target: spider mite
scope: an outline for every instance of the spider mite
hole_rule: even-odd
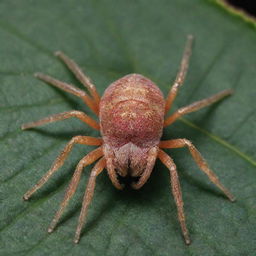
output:
[[[71,85],[40,73],[35,74],[36,77],[56,87],[81,98],[90,109],[99,117],[99,122],[82,112],[74,110],[52,115],[40,120],[22,125],[22,129],[27,129],[73,117],[77,118],[101,133],[101,138],[85,136],[75,136],[68,143],[52,165],[49,171],[29,190],[24,195],[24,200],[28,200],[34,192],[41,188],[62,165],[75,144],[99,146],[81,159],[75,170],[62,202],[48,229],[49,234],[53,231],[76,190],[85,166],[97,161],[91,172],[83,200],[81,212],[79,218],[74,240],[75,244],[79,242],[81,230],[85,222],[89,205],[93,197],[97,177],[105,168],[114,186],[118,189],[122,189],[124,185],[120,181],[119,177],[137,177],[137,182],[131,183],[132,188],[139,189],[145,184],[151,174],[157,158],[169,169],[172,191],[177,207],[178,217],[186,245],[191,243],[185,220],[181,190],[176,166],[172,159],[163,149],[187,147],[197,165],[208,177],[231,201],[235,200],[234,196],[222,185],[218,178],[208,166],[206,162],[194,145],[187,139],[176,139],[160,141],[164,127],[168,126],[184,115],[198,110],[222,99],[227,96],[232,94],[232,90],[225,90],[210,97],[181,108],[169,116],[165,117],[170,109],[187,72],[192,45],[193,37],[189,34],[178,74],[165,100],[161,91],[150,79],[138,74],[129,74],[112,83],[105,91],[101,98],[94,85],[74,61],[61,52],[56,52],[56,56],[60,58],[88,90],[89,94]]]

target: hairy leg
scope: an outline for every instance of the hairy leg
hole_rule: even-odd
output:
[[[91,173],[87,186],[83,200],[83,202],[81,212],[79,218],[78,224],[75,235],[74,242],[77,243],[79,242],[81,231],[84,224],[85,223],[89,205],[91,203],[93,196],[96,183],[96,177],[102,172],[106,165],[106,161],[104,157],[102,157],[95,165],[91,172]]]
[[[100,97],[96,89],[95,85],[91,82],[89,77],[88,77],[83,73],[81,69],[73,60],[66,56],[63,52],[59,51],[58,51],[54,53],[56,54],[55,55],[61,59],[75,75],[78,80],[88,89],[91,95],[97,104],[99,104],[100,100]]]
[[[171,186],[176,205],[177,205],[178,217],[181,227],[182,231],[185,241],[186,245],[191,243],[191,241],[189,237],[189,233],[186,226],[185,216],[183,208],[183,204],[182,193],[179,181],[178,175],[175,164],[170,156],[160,149],[158,155],[158,157],[167,168],[169,169],[171,178]]]
[[[36,185],[35,185],[29,190],[24,194],[23,198],[24,200],[28,200],[32,195],[35,192],[45,184],[49,179],[63,164],[68,155],[75,144],[94,145],[101,145],[103,140],[96,138],[84,136],[76,136],[66,145],[64,149],[61,153],[56,159],[47,173],[38,181]],[[100,154],[102,154],[102,149],[101,147],[89,153],[87,158],[94,159],[94,157]]]
[[[93,151],[88,154],[83,158],[82,158],[77,166],[72,178],[72,179],[67,189],[63,200],[60,205],[59,209],[56,213],[48,229],[48,232],[51,233],[54,229],[63,213],[68,204],[70,200],[74,194],[78,186],[81,176],[83,169],[88,165],[94,162],[102,156],[103,156],[103,152],[101,147]]]
[[[231,192],[222,185],[218,178],[215,174],[208,166],[206,162],[200,153],[190,141],[186,139],[172,139],[174,140],[161,141],[159,145],[160,148],[177,148],[188,147],[189,150],[194,160],[202,171],[203,171],[214,184],[228,197],[231,202],[235,201],[235,197],[231,194]]]
[[[132,188],[137,189],[141,188],[146,182],[150,176],[152,172],[155,162],[156,159],[158,154],[158,148],[156,147],[152,147],[154,148],[150,149],[148,156],[147,165],[144,171],[138,181],[139,182],[133,183],[131,184]]]
[[[233,92],[233,90],[229,89],[218,93],[210,97],[193,103],[187,106],[183,107],[179,109],[171,115],[165,119],[164,124],[164,126],[167,126],[171,124],[177,120],[179,118],[184,115],[189,113],[194,112],[212,104],[232,94]]]
[[[97,103],[85,92],[78,88],[74,86],[56,79],[44,74],[40,73],[35,73],[35,77],[47,83],[65,91],[81,98],[88,106],[94,113],[98,115],[98,107],[99,109],[98,103]]]
[[[174,83],[170,90],[166,99],[165,113],[167,113],[171,107],[172,104],[177,94],[180,87],[183,83],[185,79],[186,74],[188,69],[189,61],[191,55],[192,49],[193,36],[191,35],[189,35],[187,41],[184,51],[179,71],[177,75]]]
[[[73,111],[62,112],[64,113],[55,114],[37,121],[27,123],[22,125],[21,128],[23,130],[36,127],[39,126],[49,123],[59,121],[73,117],[75,117],[79,119],[87,124],[93,128],[97,130],[100,130],[100,126],[99,126],[98,122],[97,122],[89,116],[84,113],[80,111],[72,110]]]

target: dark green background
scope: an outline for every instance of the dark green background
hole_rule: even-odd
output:
[[[256,152],[255,148],[256,126],[255,108],[256,90],[256,33],[255,28],[239,18],[231,15],[212,1],[200,0],[148,0],[70,1],[33,0],[8,1],[0,1],[0,146],[1,163],[0,176],[0,255],[165,255],[254,256],[256,249]],[[193,243],[188,247],[184,244],[176,214],[176,209],[170,190],[168,170],[159,163],[147,184],[139,191],[126,190],[121,192],[114,189],[105,172],[98,178],[95,195],[79,246],[72,243],[84,190],[91,167],[86,168],[78,191],[55,232],[48,236],[46,229],[58,207],[76,164],[80,158],[90,151],[91,147],[77,146],[59,173],[28,202],[22,202],[22,196],[47,170],[67,141],[74,135],[98,136],[96,132],[74,119],[52,124],[35,130],[21,131],[20,124],[55,113],[76,109],[90,113],[79,99],[49,86],[35,79],[32,73],[40,71],[65,81],[81,86],[72,75],[52,54],[56,50],[61,50],[76,60],[93,80],[101,93],[114,80],[128,73],[140,73],[155,81],[166,95],[178,69],[187,34],[194,34],[196,39],[188,77],[177,98],[174,108],[180,107],[228,88],[234,88],[235,94],[222,102],[186,117],[165,130],[164,138],[186,138],[191,139],[223,182],[237,197],[237,203],[230,203],[208,180],[197,168],[186,149],[169,150],[178,167],[183,193],[188,226]]]

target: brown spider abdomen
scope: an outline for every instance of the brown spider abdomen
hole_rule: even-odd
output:
[[[127,169],[130,168],[130,175],[137,176],[141,174],[147,162],[148,152],[151,148],[158,146],[162,134],[164,118],[164,112],[165,102],[161,91],[152,81],[138,74],[130,74],[114,82],[106,89],[104,94],[101,99],[100,106],[100,123],[102,136],[104,141],[106,158],[112,157],[114,165],[120,175],[127,176]]]

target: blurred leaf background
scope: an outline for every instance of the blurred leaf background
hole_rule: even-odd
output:
[[[255,147],[256,127],[255,104],[256,33],[255,26],[227,12],[213,1],[199,0],[129,0],[88,0],[36,1],[28,0],[12,1],[2,0],[0,4],[0,117],[1,166],[0,175],[0,255],[191,255],[254,256],[256,249],[256,154]],[[46,230],[58,207],[76,164],[92,148],[77,145],[63,167],[29,202],[22,202],[22,195],[46,172],[57,155],[71,137],[77,135],[98,136],[98,133],[74,119],[60,122],[29,131],[20,131],[21,124],[55,113],[76,109],[92,114],[79,99],[58,90],[35,79],[32,73],[39,71],[82,87],[74,77],[53,55],[54,51],[61,50],[74,59],[93,80],[101,94],[110,83],[128,73],[141,73],[156,82],[164,93],[168,92],[177,72],[187,34],[193,34],[196,39],[188,76],[175,103],[175,109],[228,88],[236,90],[234,95],[215,105],[186,117],[165,130],[163,139],[176,138],[187,138],[193,141],[221,180],[237,197],[236,203],[230,203],[207,179],[197,168],[186,149],[169,150],[178,167],[182,187],[188,226],[193,243],[188,247],[184,244],[176,214],[176,208],[170,190],[168,170],[158,162],[148,183],[139,191],[126,190],[118,191],[113,187],[105,172],[98,178],[95,195],[89,211],[88,221],[83,231],[80,243],[76,245],[72,243],[86,183],[91,167],[86,168],[78,190],[55,232],[49,236]]]

